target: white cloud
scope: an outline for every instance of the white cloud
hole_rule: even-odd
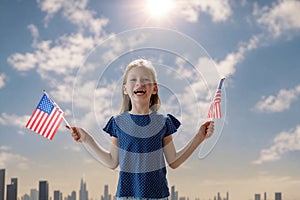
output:
[[[27,25],[30,31],[33,39],[32,46],[34,50],[32,52],[20,53],[15,53],[8,57],[7,61],[13,68],[20,72],[25,73],[31,70],[36,70],[42,79],[44,79],[51,88],[50,93],[59,104],[60,102],[69,103],[72,101],[72,90],[74,80],[76,77],[74,75],[78,69],[84,62],[94,48],[103,41],[103,36],[106,35],[103,29],[107,24],[109,20],[106,18],[98,18],[95,11],[87,9],[88,0],[79,1],[77,0],[57,1],[47,0],[42,1],[38,0],[38,4],[41,10],[46,13],[46,24],[56,14],[61,12],[61,15],[64,19],[78,27],[78,31],[73,33],[63,35],[53,40],[49,39],[44,40],[40,40],[40,34],[38,28],[33,24]],[[84,66],[83,69],[92,73],[93,66]],[[0,122],[9,123],[5,119],[7,114],[3,114],[0,119]]]
[[[299,85],[294,88],[289,90],[283,89],[280,90],[277,95],[271,95],[267,97],[263,96],[259,102],[255,105],[255,110],[262,112],[281,112],[285,110],[288,110],[293,102],[297,100],[298,100],[298,96],[300,95],[300,85]]]
[[[96,13],[96,12],[89,10],[86,9],[88,1],[89,0],[79,1],[69,0],[71,1],[65,1],[63,9],[63,16],[72,23],[79,26],[80,29],[87,29],[92,33],[97,36],[99,36],[101,32],[102,34],[102,28],[106,26],[109,20],[106,18],[96,18],[94,17]]]
[[[27,158],[23,156],[20,155],[7,152],[6,151],[11,149],[10,147],[2,146],[0,146],[0,168],[10,168],[15,167],[20,170],[28,170],[29,168],[29,162]]]
[[[20,128],[24,128],[30,116],[24,115],[26,116],[20,116],[13,114],[1,113],[0,120],[0,124],[6,126],[14,126]]]
[[[56,0],[37,0],[38,4],[39,4],[40,8],[42,11],[47,12],[46,20],[48,20],[53,17],[54,14],[60,10],[63,6],[64,1]]]
[[[178,67],[177,69],[171,69],[170,67],[170,70],[174,70],[175,73],[176,71],[176,75],[173,74],[174,78],[184,79],[182,78],[184,78],[191,81],[192,82],[196,81],[200,78],[194,74],[198,72],[196,70],[193,66],[193,68],[188,67],[186,61],[180,57],[176,57],[175,62]],[[199,65],[201,64],[196,64]],[[171,71],[170,72],[171,74]]]
[[[7,78],[5,74],[3,73],[1,73],[0,76],[0,89],[4,87],[5,87],[6,82]]]
[[[300,2],[292,0],[282,0],[277,3],[272,4],[272,7],[268,7],[266,6],[261,8],[256,4],[254,4],[254,9],[253,14],[259,17],[257,23],[267,26],[268,30],[276,37],[288,31],[300,31],[300,21],[298,20],[300,17],[300,13],[297,11],[300,10]],[[247,43],[241,43],[237,51],[228,53],[224,60],[217,62],[217,67],[219,72],[223,75],[227,77],[234,74],[236,70],[237,65],[245,59],[245,54],[253,50],[257,49],[259,44],[261,40],[266,39],[267,35],[265,34],[261,34],[257,35],[253,35]]]
[[[281,0],[277,3],[272,5],[272,7],[267,7],[259,8],[255,3],[254,15],[258,15],[257,23],[266,26],[269,31],[274,37],[278,37],[284,33],[289,33],[295,31],[300,31],[300,20],[299,22],[300,14],[300,1],[294,0]]]
[[[56,90],[50,92],[51,96],[55,99],[55,101],[59,102],[68,103],[72,102],[72,85],[70,82],[68,85],[66,81],[65,83],[57,84],[53,86],[56,87]],[[63,107],[62,109],[64,110]]]
[[[36,68],[40,75],[44,78],[49,77],[49,72],[53,72],[57,74],[68,74],[72,73],[74,69],[84,62],[85,57],[92,48],[96,45],[96,41],[91,37],[84,37],[82,34],[79,33],[68,36],[63,36],[54,41],[45,41],[37,42],[34,46],[36,49],[34,53],[26,53],[24,54],[16,53],[12,55],[8,58],[8,62],[16,69],[19,71],[27,71],[31,69]]]
[[[203,1],[201,0],[183,0],[175,2],[177,3],[178,14],[182,15],[186,20],[190,22],[194,22],[198,21],[200,11],[201,12],[209,14],[214,22],[219,22],[226,21],[232,13],[232,11],[228,0]]]
[[[72,145],[73,146],[65,146],[64,149],[69,151],[76,152],[80,152],[81,150],[80,146],[76,146]]]
[[[7,59],[8,63],[18,70],[21,71],[27,71],[34,68],[37,62],[37,59],[34,54],[30,53],[20,54],[21,53],[16,53],[14,54]]]
[[[35,44],[37,41],[39,37],[39,31],[37,27],[35,25],[31,24],[26,27],[30,30],[30,31],[33,38],[33,43]]]
[[[297,127],[288,131],[282,132],[277,135],[273,140],[273,142],[272,146],[266,149],[261,150],[260,155],[260,157],[256,160],[251,163],[256,164],[261,164],[265,162],[275,161],[280,159],[283,155],[289,152],[295,151],[299,151],[300,149],[300,125],[297,126]]]
[[[104,27],[108,24],[109,20],[106,18],[95,18],[96,12],[87,9],[88,0],[80,0],[82,1],[74,0],[57,1],[49,0],[45,0],[43,1],[38,1],[39,7],[40,5],[41,10],[47,13],[46,18],[45,16],[46,24],[58,11],[62,11],[62,15],[65,19],[79,27],[80,31],[85,31],[83,30],[87,29],[93,34],[96,36],[100,36],[102,32],[103,27]]]
[[[234,74],[236,70],[237,64],[238,64],[243,61],[246,53],[257,48],[258,48],[258,44],[260,40],[261,36],[259,35],[253,35],[247,43],[241,43],[237,51],[238,52],[232,52],[228,54],[227,55],[225,59],[217,63],[217,66],[218,70],[221,74],[221,76],[225,76],[227,77]]]
[[[63,35],[54,40],[40,40],[40,34],[38,28],[33,24],[28,25],[28,29],[29,29],[33,38],[32,46],[34,50],[33,52],[19,53],[15,53],[8,57],[7,61],[13,68],[21,72],[26,72],[30,70],[36,70],[42,79],[46,80],[53,89],[51,93],[56,94],[62,102],[71,102],[70,92],[74,78],[73,75],[80,65],[82,65],[92,49],[93,49],[103,40],[102,36],[106,35],[103,29],[108,23],[108,18],[96,18],[96,12],[87,9],[88,0],[79,1],[75,0],[59,1],[46,0],[42,1],[38,0],[38,5],[42,11],[46,12],[45,20],[47,22],[56,14],[61,11],[64,19],[74,24],[78,27],[78,32]],[[70,77],[73,77],[71,81],[70,82]],[[0,78],[0,85],[1,83],[1,76]]]
[[[116,83],[114,82],[105,85],[100,88],[96,88],[96,81],[85,81],[83,84],[79,83],[74,92],[73,102],[74,110],[74,114],[77,118],[76,120],[81,127],[85,127],[98,128],[99,124],[104,125],[111,115],[116,114],[118,111],[119,107],[112,103],[112,96],[120,93],[120,91],[115,91],[116,87]]]
[[[0,151],[6,151],[11,150],[11,147],[9,146],[0,146]]]

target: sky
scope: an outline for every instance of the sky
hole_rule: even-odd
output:
[[[109,118],[119,112],[121,100],[120,87],[123,71],[129,62],[138,58],[145,58],[152,61],[158,73],[160,95],[162,99],[161,113],[172,113],[182,122],[182,126],[174,136],[175,145],[180,150],[193,136],[201,123],[207,120],[206,115],[219,79],[225,75],[221,106],[223,117],[215,120],[216,129],[214,135],[199,147],[191,157],[178,169],[168,169],[169,186],[175,185],[181,196],[204,199],[211,199],[219,192],[224,197],[228,191],[232,200],[254,199],[254,194],[267,192],[268,199],[274,199],[274,192],[282,192],[284,200],[293,200],[300,199],[300,150],[300,99],[299,63],[300,41],[300,1],[292,0],[263,1],[231,0],[204,1],[198,0],[174,0],[171,9],[158,16],[158,11],[165,6],[161,0],[152,10],[145,0],[113,0],[109,1],[69,0],[62,1],[48,0],[0,0],[0,96],[1,100],[0,115],[0,168],[6,168],[6,184],[10,183],[10,178],[18,177],[19,185],[19,197],[38,187],[38,180],[49,180],[50,197],[57,188],[66,196],[74,190],[79,191],[81,177],[85,179],[91,198],[98,199],[103,192],[104,185],[109,183],[110,193],[115,194],[118,175],[118,170],[111,170],[102,165],[84,145],[73,141],[63,123],[52,141],[45,138],[25,128],[26,123],[40,99],[44,88],[66,113],[66,119],[70,124],[82,127],[92,134],[101,146],[108,149],[110,137],[101,130]]]

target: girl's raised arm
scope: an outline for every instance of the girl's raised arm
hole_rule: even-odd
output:
[[[88,145],[88,146],[95,154],[100,161],[102,163],[106,166],[112,169],[114,169],[119,165],[118,140],[116,137],[112,137],[112,139],[109,152],[107,151],[98,144],[91,135],[87,133],[84,129],[77,127],[72,127],[66,126],[67,128],[71,130],[71,134],[75,141],[80,142],[82,142]]]
[[[199,129],[198,133],[193,137],[191,141],[184,146],[184,147],[177,152],[174,144],[173,141],[172,135],[170,135],[164,138],[163,142],[164,148],[164,153],[167,161],[170,167],[174,169],[180,166],[183,162],[187,160],[195,150],[204,140],[212,135],[214,131],[214,122],[212,121],[208,121],[203,124]]]

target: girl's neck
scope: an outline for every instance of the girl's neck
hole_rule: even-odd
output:
[[[132,106],[132,109],[128,112],[132,114],[143,115],[150,114],[151,112],[150,108],[148,107],[142,106],[144,107],[136,106]]]

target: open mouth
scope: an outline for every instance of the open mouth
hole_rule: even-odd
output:
[[[134,94],[145,94],[147,92],[144,90],[136,90],[135,89]]]

